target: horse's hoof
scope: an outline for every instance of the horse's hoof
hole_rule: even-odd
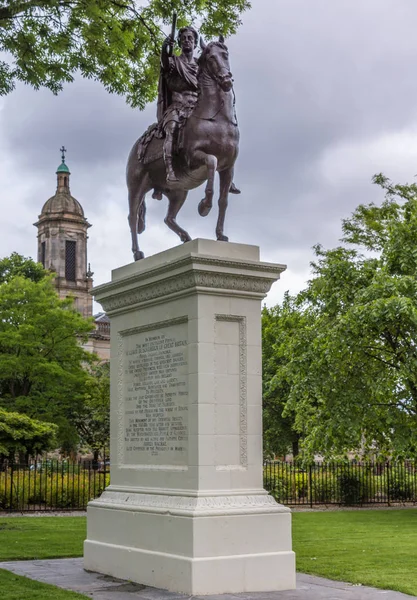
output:
[[[230,239],[226,236],[222,234],[221,235],[217,235],[217,240],[219,241],[228,242],[229,240]]]
[[[207,206],[204,199],[199,203],[198,207],[198,211],[200,215],[200,216],[204,217],[208,215],[210,212],[212,207],[211,206]]]
[[[152,195],[152,198],[158,200],[158,201],[162,200],[163,196],[162,191],[158,189],[155,189]]]
[[[134,260],[136,261],[140,260],[144,258],[144,253],[141,251],[135,251],[134,254]]]
[[[180,238],[183,243],[186,243],[192,240],[192,239],[188,234],[186,235],[181,235]]]

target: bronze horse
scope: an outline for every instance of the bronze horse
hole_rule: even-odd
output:
[[[238,153],[239,132],[236,117],[232,74],[230,70],[228,50],[222,37],[217,41],[202,45],[203,50],[199,60],[199,96],[195,109],[180,132],[182,137],[181,145],[182,149],[174,159],[175,172],[179,180],[175,182],[167,182],[162,152],[162,140],[157,138],[152,139],[146,153],[157,157],[150,162],[138,160],[138,139],[134,145],[129,156],[127,166],[127,180],[129,203],[129,214],[128,218],[132,237],[132,250],[135,261],[145,257],[138,244],[138,235],[145,230],[145,194],[153,189],[165,195],[169,202],[167,214],[164,220],[170,229],[177,233],[183,242],[191,241],[190,235],[177,224],[176,217],[186,198],[189,190],[196,188],[206,181],[205,196],[198,206],[200,216],[208,215],[212,207],[215,172],[219,171],[220,183],[219,210],[216,231],[217,240],[228,241],[224,233],[224,223],[228,200],[229,190],[233,181],[234,166]]]

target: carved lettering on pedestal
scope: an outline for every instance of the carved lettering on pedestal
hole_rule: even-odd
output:
[[[123,381],[121,402],[124,408],[120,413],[118,437],[122,436],[124,442],[119,444],[121,455],[120,462],[127,466],[185,466],[188,462],[188,362],[187,323],[182,321],[171,326],[134,329],[122,333],[123,345],[121,358],[123,367],[120,372]]]

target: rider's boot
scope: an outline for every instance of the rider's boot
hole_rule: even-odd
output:
[[[172,163],[172,156],[167,155],[166,154],[164,158],[165,160],[165,164],[166,168],[167,176],[166,178],[167,182],[178,182],[179,180],[175,174]]]
[[[173,143],[173,133],[167,129],[165,141],[164,146],[164,160],[167,174],[166,179],[169,182],[177,182],[179,181],[175,174],[173,167],[172,159]]]
[[[152,198],[158,200],[162,200],[163,194],[162,196],[162,192],[159,188],[155,188],[152,195]]]
[[[241,192],[241,190],[236,187],[234,183],[235,182],[232,182],[230,187],[229,192],[232,194],[240,194]]]

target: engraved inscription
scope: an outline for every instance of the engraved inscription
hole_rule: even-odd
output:
[[[150,330],[126,336],[124,348],[124,464],[181,465],[186,465],[188,456],[188,366],[187,325],[183,323],[160,329]]]

